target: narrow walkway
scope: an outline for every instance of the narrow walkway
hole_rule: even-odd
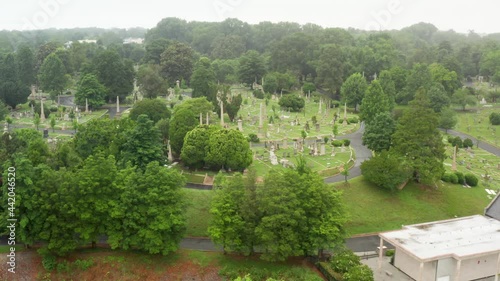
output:
[[[500,148],[497,147],[483,141],[481,141],[474,137],[464,133],[451,130],[448,130],[448,134],[461,137],[463,139],[468,138],[472,140],[474,144],[478,144],[478,147],[493,154],[497,156],[500,156]]]

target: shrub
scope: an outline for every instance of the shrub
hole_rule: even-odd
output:
[[[351,143],[352,142],[348,139],[344,139],[343,142],[344,146],[346,146],[346,147],[350,145]]]
[[[373,272],[367,265],[358,265],[353,267],[348,271],[348,272],[344,274],[343,279],[345,281],[374,281]]]
[[[304,108],[305,104],[305,100],[302,98],[296,95],[287,95],[282,97],[279,101],[279,105],[284,108],[289,109],[293,112],[298,112]]]
[[[56,257],[50,254],[44,254],[42,257],[42,264],[44,268],[48,271],[51,271],[55,269],[57,265],[56,258]]]
[[[352,118],[348,118],[348,123],[351,124],[357,124],[359,121],[360,120],[356,117],[350,117]]]
[[[472,148],[473,146],[474,145],[472,140],[468,138],[466,138],[463,142],[463,146],[464,148],[468,148],[468,147]]]
[[[447,138],[448,143],[452,145],[453,145],[453,144],[455,137],[454,137],[451,135],[450,134]]]
[[[260,141],[260,140],[257,135],[252,133],[253,134],[249,134],[248,137],[249,141],[253,143],[259,143]]]
[[[74,262],[75,266],[79,268],[80,270],[84,271],[93,266],[94,265],[94,261],[92,259],[86,260],[79,260],[79,259]]]
[[[452,142],[452,146],[457,146],[458,148],[462,148],[463,146],[463,142],[461,138],[457,136],[457,138],[456,136]]]
[[[443,181],[448,183],[457,184],[458,182],[458,178],[456,174],[454,173],[445,173],[442,177],[442,179]]]
[[[466,184],[472,187],[476,187],[478,185],[479,179],[474,175],[470,173],[466,173],[468,174],[465,174],[465,180]]]
[[[394,249],[390,249],[388,250],[387,250],[385,255],[389,257],[390,257],[394,256],[395,252],[395,251]]]
[[[465,178],[463,173],[456,171],[458,172],[453,173],[457,176],[457,181],[458,183],[463,185],[464,183],[465,185]]]
[[[336,147],[340,147],[344,144],[343,140],[333,140],[332,143],[333,146]]]
[[[70,268],[68,261],[64,260],[63,262],[57,263],[57,272],[60,273],[68,272]]]
[[[500,113],[491,113],[489,117],[490,123],[493,125],[500,125]]]
[[[264,93],[262,91],[258,90],[254,90],[253,92],[253,96],[258,99],[264,99]]]
[[[333,107],[335,108],[339,108],[341,105],[340,101],[334,100],[332,100],[331,103],[332,109]]]
[[[347,249],[335,254],[332,259],[331,262],[332,269],[337,272],[343,274],[347,272],[353,267],[357,266],[361,264],[360,259],[360,258],[351,251],[352,250],[347,250]]]

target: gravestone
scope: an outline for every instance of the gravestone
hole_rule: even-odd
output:
[[[278,161],[278,159],[273,150],[270,150],[270,157],[269,157],[271,164],[275,166],[279,164]]]
[[[487,102],[484,97],[483,97],[481,101],[480,102],[481,105],[483,105],[487,104]]]
[[[320,124],[318,123],[316,123],[316,132],[320,132]]]
[[[286,137],[284,140],[283,138],[283,147],[284,149],[288,149],[288,141]]]
[[[331,157],[337,156],[336,155],[335,148],[333,145],[332,148]]]
[[[70,121],[69,114],[67,113],[64,114],[64,119],[62,120],[66,121]]]
[[[49,133],[48,129],[44,129],[43,132],[43,138],[48,138],[49,137]]]
[[[345,147],[343,144],[341,147],[341,151],[342,153],[345,152]]]
[[[325,144],[321,144],[320,149],[320,156],[324,156],[326,154],[325,149]]]
[[[243,132],[243,122],[240,118],[238,121],[238,130],[241,132]]]

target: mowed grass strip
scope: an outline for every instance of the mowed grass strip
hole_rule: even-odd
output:
[[[379,188],[365,180],[362,176],[350,181],[348,185],[341,183],[333,185],[343,191],[344,203],[349,214],[350,221],[347,225],[347,230],[350,235],[369,233],[400,229],[402,225],[407,225],[438,220],[481,214],[490,201],[487,197],[485,190],[481,187],[471,188],[464,188],[460,185],[442,184],[436,189],[415,184],[409,184],[402,191],[392,192]]]
[[[187,199],[188,206],[186,211],[187,223],[187,227],[186,236],[191,237],[204,237],[208,236],[208,227],[211,219],[210,210],[210,206],[214,193],[213,191],[198,190],[190,189],[184,189]]]

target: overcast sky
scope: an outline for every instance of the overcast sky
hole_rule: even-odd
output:
[[[399,29],[420,22],[430,22],[442,30],[452,29],[464,33],[473,30],[478,33],[500,33],[500,0],[490,0],[469,1],[462,5],[462,1],[442,0],[314,0],[299,1],[293,0],[142,0],[31,0],[14,1],[1,0],[3,5],[0,11],[0,29],[17,30],[55,28],[89,27],[120,28],[139,27],[152,28],[164,17],[176,17],[192,21],[221,21],[227,18],[237,18],[250,23],[257,23],[261,21],[291,21],[301,23],[314,23],[326,27],[352,27],[362,29]]]

